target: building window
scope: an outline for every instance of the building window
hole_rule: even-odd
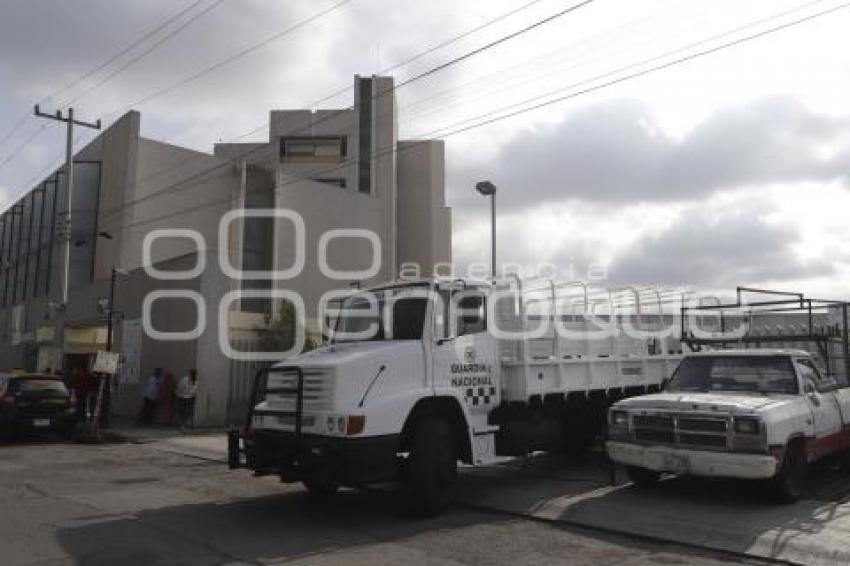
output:
[[[347,185],[346,178],[313,178],[312,181],[335,186],[340,188],[345,189]]]
[[[67,194],[64,184],[64,175],[60,173],[30,192],[0,216],[0,305],[13,305],[49,293],[55,285],[51,280],[51,274],[55,272],[54,261],[55,250],[67,232],[62,223],[67,213]],[[100,164],[96,162],[75,162],[74,167],[76,182],[75,186],[69,272],[69,284],[72,288],[90,283],[93,278],[94,253],[97,230],[97,215],[100,181]]]
[[[347,150],[346,138],[342,136],[324,136],[320,137],[287,137],[281,138],[281,160],[285,162],[339,162],[346,156]]]
[[[88,284],[93,281],[94,258],[97,241],[97,217],[100,183],[100,164],[95,162],[75,162],[74,173],[75,180],[73,199],[70,262],[68,278],[70,289]]]
[[[365,78],[360,80],[358,98],[359,107],[358,118],[358,191],[367,194],[371,193],[371,163],[372,141],[372,79]]]

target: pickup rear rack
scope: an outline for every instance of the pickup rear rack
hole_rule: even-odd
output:
[[[764,347],[770,345],[777,347],[787,344],[814,344],[828,374],[835,378],[839,360],[843,361],[843,379],[846,386],[850,373],[850,338],[848,332],[848,302],[844,301],[806,298],[805,294],[737,286],[735,303],[708,304],[693,306],[681,306],[681,340],[694,351],[706,346],[720,347]],[[786,316],[784,324],[758,324],[772,315],[777,318]],[[746,295],[769,295],[770,299],[746,301]],[[711,330],[699,327],[714,316]]]

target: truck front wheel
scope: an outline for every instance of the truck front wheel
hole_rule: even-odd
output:
[[[418,424],[413,435],[411,449],[407,464],[408,483],[413,504],[418,511],[430,515],[438,514],[449,507],[457,477],[457,453],[451,428],[447,422],[441,419],[425,419]]]
[[[808,466],[803,445],[800,441],[793,441],[788,444],[778,473],[771,481],[771,489],[773,498],[777,503],[795,503],[801,495],[804,481]]]

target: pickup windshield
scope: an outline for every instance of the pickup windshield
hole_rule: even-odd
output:
[[[790,358],[779,356],[711,356],[685,358],[674,373],[667,390],[687,392],[713,392],[718,391],[793,394],[798,394],[798,383]]]
[[[400,340],[418,340],[422,338],[428,300],[426,287],[402,287],[368,292],[349,297],[342,302],[339,311],[339,316],[333,336],[333,343],[365,341]]]

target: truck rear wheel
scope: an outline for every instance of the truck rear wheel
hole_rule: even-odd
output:
[[[801,495],[808,464],[803,446],[800,441],[792,441],[787,446],[779,472],[771,481],[771,490],[773,500],[778,503],[788,504],[796,502]]]
[[[441,419],[425,419],[418,424],[413,435],[411,449],[407,464],[407,476],[412,502],[417,511],[430,515],[438,514],[449,507],[457,477],[457,453],[451,428],[447,422]]]
[[[656,484],[660,478],[661,474],[659,472],[645,468],[636,466],[627,466],[627,473],[631,482],[636,486],[642,488],[650,487]]]

